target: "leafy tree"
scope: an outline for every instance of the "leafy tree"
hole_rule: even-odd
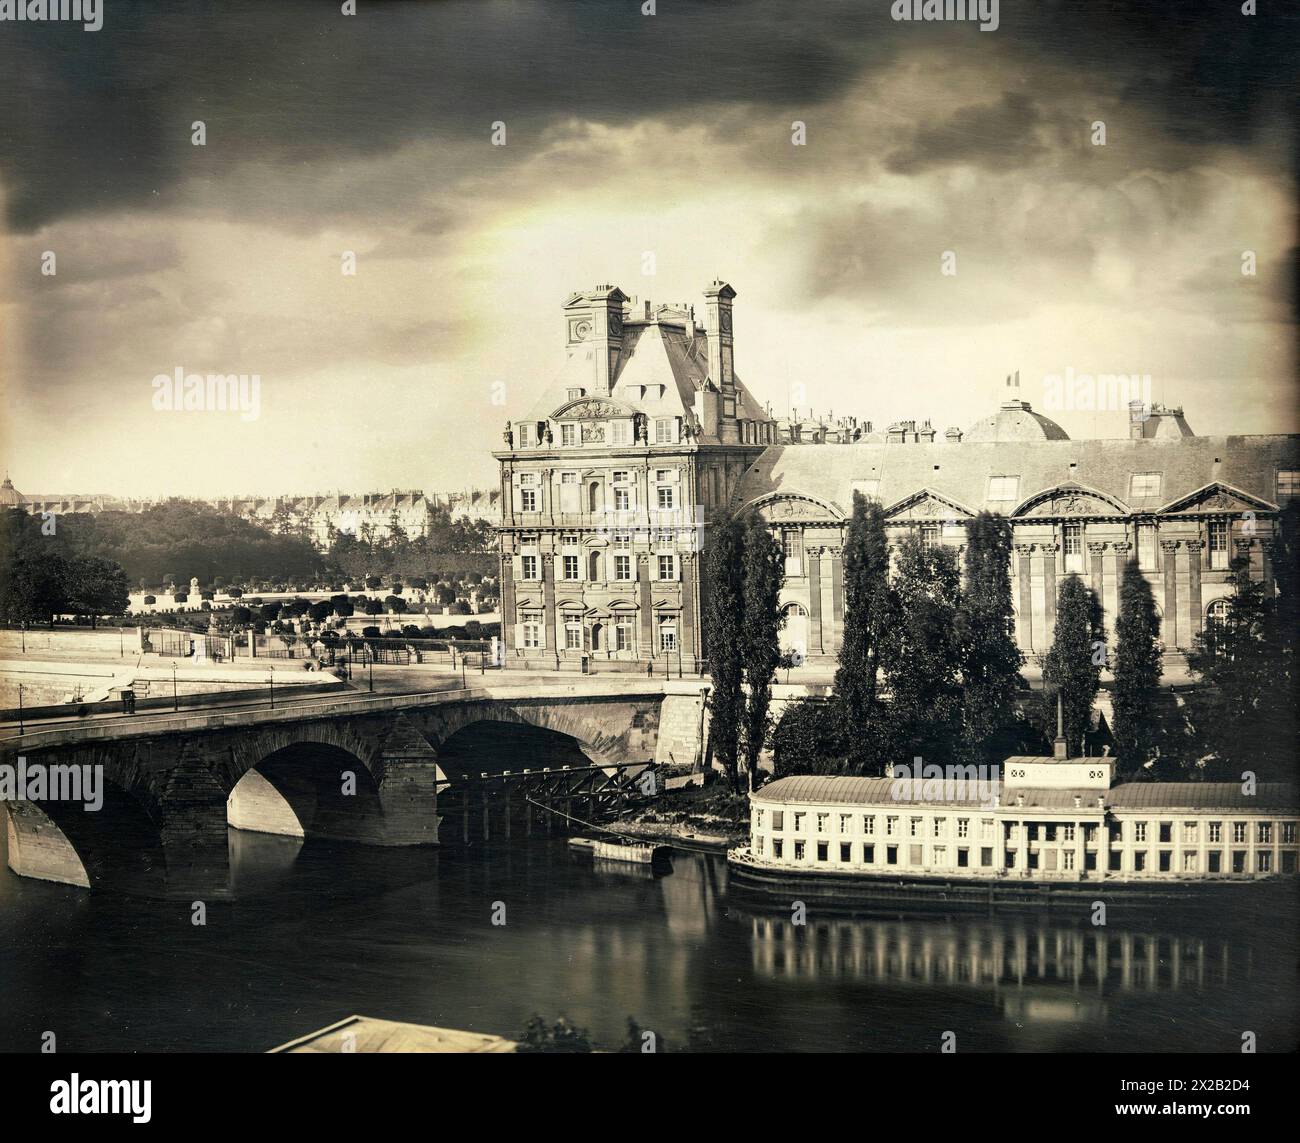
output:
[[[878,747],[883,722],[879,699],[880,654],[891,615],[890,590],[888,579],[889,556],[881,505],[855,491],[843,554],[845,611],[843,636],[834,683],[835,694],[841,699],[840,714],[846,720],[845,735],[851,769],[855,772],[879,772],[884,761]]]
[[[1014,613],[1010,575],[1011,526],[1001,514],[982,512],[966,523],[965,575],[958,618],[963,690],[963,739],[966,753],[976,761],[994,761],[1006,755],[1006,729],[1017,721],[1017,693],[1021,685],[1020,670],[1024,660],[1012,632]]]
[[[1136,772],[1155,756],[1160,740],[1159,682],[1162,671],[1161,647],[1155,600],[1149,584],[1134,560],[1125,565],[1120,584],[1118,613],[1115,626],[1116,644],[1112,703],[1115,723],[1113,729],[1118,770],[1130,774]]]
[[[779,608],[779,598],[784,576],[784,560],[782,548],[759,513],[751,512],[745,519],[741,540],[743,545],[742,588],[743,613],[740,652],[748,693],[741,730],[743,756],[751,790],[755,787],[758,771],[758,759],[768,735],[772,677],[781,657],[780,634],[783,618]]]
[[[1282,515],[1274,548],[1274,569],[1278,595],[1269,593],[1262,582],[1251,578],[1248,561],[1238,558],[1232,562],[1233,591],[1224,618],[1206,626],[1187,662],[1201,684],[1188,697],[1188,716],[1194,738],[1205,758],[1205,770],[1213,777],[1236,781],[1248,770],[1263,780],[1296,781],[1294,750],[1297,732],[1296,657],[1297,518],[1294,506]]]
[[[308,617],[314,622],[319,623],[324,621],[333,611],[333,607],[328,601],[317,601],[310,605],[307,612]]]
[[[384,604],[389,613],[394,614],[401,614],[405,613],[407,606],[406,602],[402,597],[391,594],[384,599]]]
[[[249,624],[252,620],[253,614],[250,608],[243,606],[237,606],[232,609],[231,614],[231,621],[233,625],[241,626]]]
[[[956,752],[963,735],[963,708],[960,672],[963,649],[957,622],[960,586],[955,554],[950,547],[928,546],[914,533],[900,545],[893,595],[893,622],[882,640],[886,651],[884,674],[891,694],[888,735],[882,740],[895,758],[950,759]]]
[[[739,792],[738,762],[740,726],[744,709],[742,643],[742,620],[744,609],[744,589],[742,567],[744,540],[743,524],[734,517],[715,523],[704,557],[704,626],[712,685],[708,699],[710,718],[710,738],[714,756],[730,779],[734,790]]]
[[[1092,707],[1099,687],[1100,671],[1105,659],[1105,633],[1100,605],[1095,593],[1073,572],[1060,582],[1052,646],[1043,659],[1044,694],[1040,718],[1048,738],[1055,737],[1058,692],[1062,701],[1064,731],[1068,756],[1082,756],[1084,737],[1090,726]]]
[[[847,721],[839,707],[841,701],[837,696],[829,699],[811,698],[790,702],[772,732],[774,776],[779,777],[795,774],[836,774],[845,772],[847,747],[842,731]]]
[[[364,610],[366,615],[371,616],[381,614],[383,610],[383,605],[379,600],[368,597],[364,605]]]
[[[129,605],[129,582],[126,572],[115,562],[95,555],[71,559],[67,565],[67,584],[69,609],[81,614],[89,615],[94,627],[99,615],[122,615]]]

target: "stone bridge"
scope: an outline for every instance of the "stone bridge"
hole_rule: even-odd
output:
[[[567,765],[585,767],[640,761],[697,764],[701,729],[699,684],[656,681],[584,681],[547,689],[493,686],[418,695],[369,695],[269,710],[160,715],[33,731],[0,739],[0,762],[9,774],[97,774],[104,798],[98,811],[28,786],[30,797],[7,801],[9,866],[21,875],[105,890],[163,896],[223,896],[229,889],[228,827],[385,847],[439,844],[438,786],[481,771]]]

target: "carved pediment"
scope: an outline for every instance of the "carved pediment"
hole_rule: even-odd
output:
[[[604,398],[587,397],[577,399],[564,405],[553,414],[553,420],[599,420],[632,416],[633,410],[621,404]]]
[[[923,489],[897,502],[886,510],[885,517],[891,523],[911,521],[925,521],[929,522],[954,521],[972,517],[974,513],[964,505],[954,499],[928,489]]]
[[[1174,514],[1181,513],[1196,515],[1211,513],[1235,514],[1258,511],[1278,512],[1278,506],[1264,499],[1222,483],[1215,482],[1177,499],[1161,509],[1161,514]]]
[[[813,496],[799,493],[772,493],[748,503],[742,511],[757,510],[766,522],[775,525],[804,522],[811,523],[841,520],[843,514],[832,505]]]
[[[1117,501],[1098,491],[1075,485],[1064,485],[1037,493],[1020,505],[1012,515],[1023,518],[1096,517],[1111,517],[1128,514],[1126,508]]]

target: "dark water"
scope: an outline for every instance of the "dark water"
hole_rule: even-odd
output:
[[[725,865],[702,855],[678,855],[667,878],[579,863],[559,840],[536,839],[488,854],[303,847],[295,841],[231,832],[240,903],[210,906],[207,927],[194,927],[186,904],[116,900],[0,874],[0,1050],[36,1051],[43,1031],[55,1031],[59,1050],[263,1050],[353,1013],[513,1035],[532,1013],[570,1017],[606,1046],[618,1046],[629,1014],[675,1047],[688,1043],[728,1050],[936,1051],[944,1031],[955,1032],[959,1051],[1237,1051],[1243,1030],[1254,1031],[1262,1052],[1296,1047],[1295,917],[1228,915],[1115,919],[1105,930],[1043,915],[834,918],[811,914],[806,928],[789,924],[789,911],[751,911],[728,899]],[[494,901],[505,903],[506,925],[491,924]]]

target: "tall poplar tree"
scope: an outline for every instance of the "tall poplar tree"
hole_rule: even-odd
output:
[[[1115,750],[1119,771],[1131,774],[1138,770],[1155,755],[1160,738],[1159,701],[1159,681],[1162,671],[1159,625],[1154,597],[1149,584],[1135,561],[1125,564],[1119,591],[1119,604],[1115,627],[1116,641],[1113,697]]]
[[[959,619],[964,690],[963,738],[967,754],[987,762],[1003,755],[997,741],[1017,719],[1016,696],[1021,684],[1020,671],[1024,658],[1015,641],[1010,566],[1012,535],[1009,520],[997,513],[982,512],[966,523],[965,581]]]
[[[882,720],[878,695],[882,644],[890,622],[889,554],[881,505],[855,491],[843,552],[845,614],[843,634],[834,683],[844,721],[843,729],[851,772],[879,772],[884,760],[879,741]]]
[[[755,786],[759,756],[768,734],[772,679],[781,656],[780,633],[783,618],[779,609],[779,598],[784,576],[784,558],[781,546],[758,512],[751,512],[745,519],[742,537],[743,549],[743,615],[740,636],[742,665],[748,692],[742,725],[741,745],[751,791]]]
[[[914,534],[900,545],[894,586],[894,618],[884,642],[887,651],[884,675],[890,694],[888,732],[884,741],[893,759],[910,761],[914,757],[946,763],[951,759],[962,734],[961,642],[957,622],[960,582],[955,553],[951,548],[927,545]]]
[[[1073,572],[1062,580],[1059,588],[1053,642],[1044,659],[1043,676],[1045,687],[1042,720],[1050,738],[1054,736],[1058,692],[1062,700],[1064,731],[1068,754],[1072,757],[1081,755],[1085,735],[1090,725],[1091,711],[1099,685],[1101,667],[1105,661],[1105,636],[1101,606],[1095,595]]]
[[[714,757],[731,780],[734,789],[739,792],[738,768],[739,736],[744,708],[742,642],[744,603],[743,563],[744,537],[743,525],[736,518],[726,518],[713,526],[704,559],[704,597],[703,608],[709,667],[712,684],[708,700],[710,719],[710,740]]]

